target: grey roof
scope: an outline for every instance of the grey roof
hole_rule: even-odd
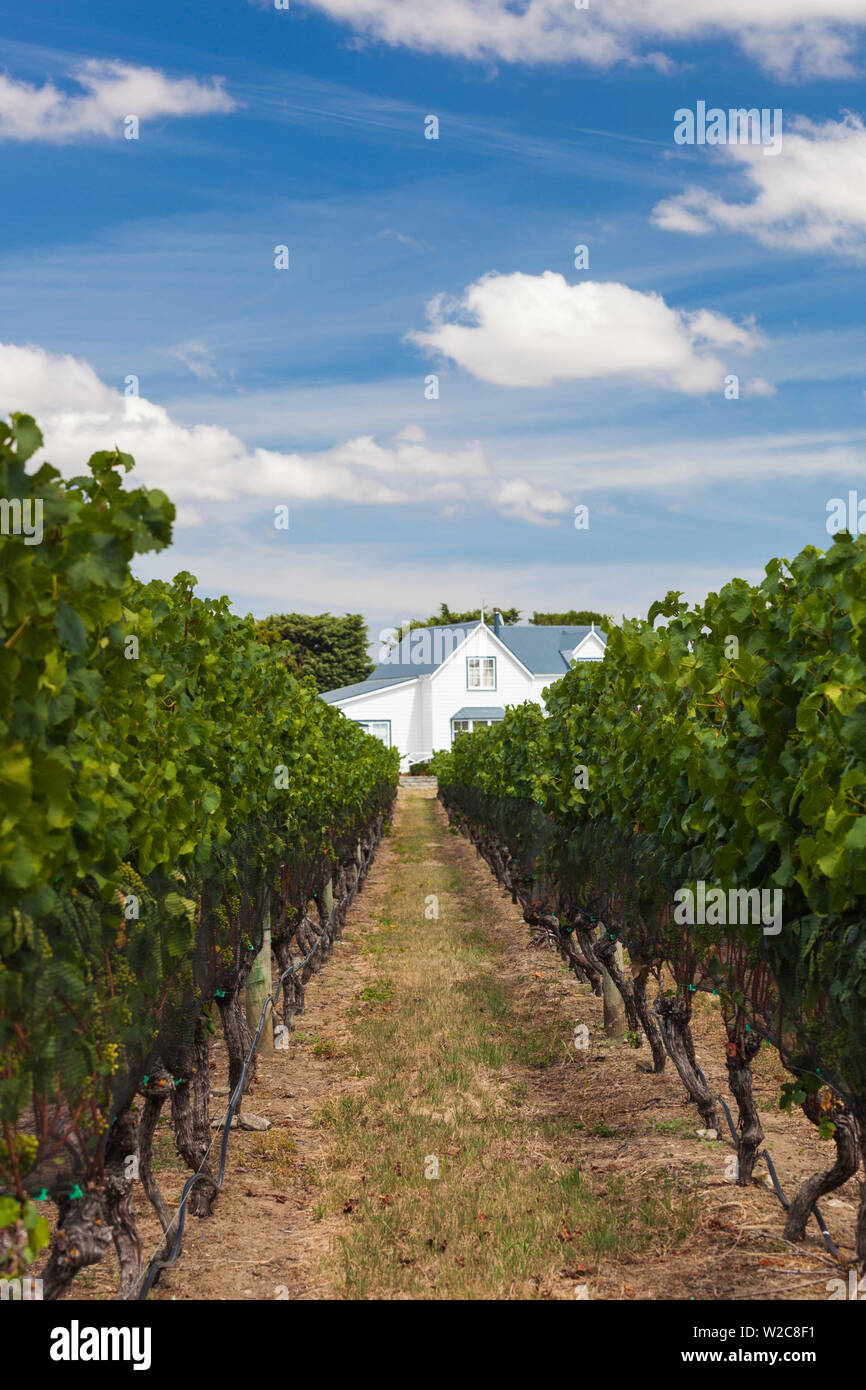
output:
[[[329,703],[333,703],[392,686],[411,678],[409,674],[392,676],[388,679],[376,679],[374,672],[374,676],[366,680],[327,692],[322,692],[322,698]]]
[[[367,680],[324,693],[322,697],[329,703],[339,702],[433,673],[479,623],[444,625],[426,629],[415,629],[413,633],[428,634],[413,641],[411,633],[404,643],[409,643],[408,651],[402,650],[400,656],[429,654],[433,659],[428,662],[405,661],[379,663]],[[533,675],[552,675],[564,673],[571,666],[567,653],[573,650],[592,629],[586,626],[562,627],[526,625],[502,626],[496,636]],[[596,632],[604,646],[607,641],[599,628]],[[452,717],[472,718],[472,713]],[[495,717],[478,713],[476,717]]]
[[[451,653],[478,624],[474,622],[467,624],[451,624],[422,629],[415,629],[402,640],[400,657],[425,654],[428,650],[433,660],[427,662],[408,660],[381,662],[372,673],[371,680],[391,677],[402,672],[405,679],[432,674]]]
[[[571,664],[564,653],[573,650],[592,630],[590,626],[557,627],[527,624],[511,626],[502,625],[496,636],[533,675],[550,675],[564,673]],[[389,678],[411,679],[417,676],[433,674],[449,655],[479,623],[442,625],[426,629],[416,629],[404,639],[400,656],[429,654],[433,659],[428,662],[417,662],[409,660],[382,662],[375,669],[370,679],[374,681]],[[596,627],[596,632],[604,646],[607,642],[602,631]],[[421,633],[429,634],[422,639]]]
[[[590,626],[557,627],[529,625],[503,626],[498,635],[500,639],[525,667],[535,675],[560,674],[570,669],[570,662],[564,653],[573,650],[592,630]],[[596,632],[605,646],[607,641],[600,629],[596,628]]]
[[[503,719],[506,711],[501,707],[477,707],[465,706],[451,716],[452,720],[471,719]]]

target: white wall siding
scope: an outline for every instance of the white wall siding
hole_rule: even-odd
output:
[[[416,706],[418,698],[418,680],[391,687],[359,696],[337,706],[348,718],[356,720],[391,720],[391,745],[398,747],[402,755],[409,751],[416,751],[413,742]]]
[[[407,770],[410,755],[419,758],[452,746],[451,720],[460,709],[504,708],[531,700],[544,707],[543,691],[565,673],[532,676],[488,628],[479,626],[472,631],[458,649],[452,653],[432,675],[421,675],[400,684],[373,691],[337,704],[347,717],[358,720],[389,720],[391,725],[391,744],[400,750],[402,770]],[[491,656],[496,660],[496,689],[469,688],[467,658]],[[580,659],[601,659],[604,655],[604,645],[597,635],[590,633],[581,645]]]
[[[479,628],[470,634],[465,644],[446,661],[430,678],[433,708],[432,735],[434,751],[451,747],[451,717],[463,707],[502,707],[521,703],[531,697],[532,679],[521,665],[486,628]],[[494,656],[496,660],[496,689],[469,689],[467,682],[467,657]]]
[[[418,689],[412,735],[413,743],[406,751],[414,755],[419,754],[429,756],[434,750],[432,739],[432,709],[433,705],[432,678],[429,674],[418,677]]]
[[[562,672],[557,675],[537,676],[533,676],[531,683],[531,689],[528,698],[544,707],[543,693],[546,688],[552,684],[555,680],[559,679],[564,672]]]
[[[590,632],[580,644],[577,650],[577,661],[603,659],[605,652],[605,646],[603,641],[596,632]]]

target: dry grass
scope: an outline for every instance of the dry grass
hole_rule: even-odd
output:
[[[675,1249],[694,1229],[698,1204],[693,1181],[596,1175],[562,1159],[561,1140],[568,1127],[554,1124],[546,1135],[535,1108],[527,1103],[534,1074],[567,1061],[576,1086],[581,1072],[570,1043],[574,1025],[564,996],[552,1014],[533,1008],[522,985],[501,968],[504,943],[454,866],[430,858],[436,847],[435,802],[409,798],[396,846],[402,870],[393,876],[379,918],[364,931],[360,944],[379,970],[360,992],[350,1023],[348,1053],[364,1083],[326,1103],[318,1117],[329,1138],[329,1164],[323,1192],[323,1210],[349,1218],[333,1245],[333,1278],[342,1297],[462,1298],[537,1297],[567,1265],[569,1281],[632,1254]],[[424,917],[430,893],[439,896],[439,920]]]
[[[443,811],[428,792],[402,789],[392,836],[386,840],[331,961],[308,987],[306,1009],[287,1051],[262,1060],[246,1109],[270,1119],[271,1131],[232,1131],[226,1183],[209,1220],[188,1220],[183,1255],[150,1295],[156,1300],[289,1298],[574,1298],[576,1286],[594,1300],[826,1300],[838,1268],[829,1260],[813,1224],[802,1246],[783,1243],[784,1212],[764,1186],[736,1187],[729,1174],[730,1144],[697,1137],[701,1122],[671,1067],[658,1077],[642,1072],[648,1053],[604,1037],[601,1002],[573,979],[554,952],[531,948],[522,918],[463,837],[449,834]],[[755,1063],[755,1090],[779,1176],[789,1193],[805,1174],[827,1166],[828,1148],[801,1114],[784,1115],[776,1107],[782,1073],[769,1049]],[[725,1092],[724,1037],[716,1002],[700,996],[695,1005],[695,1047],[714,1091]],[[176,1153],[169,1118],[162,1115],[154,1150],[165,1198],[175,1205],[189,1172]],[[859,1194],[854,1180],[822,1204],[825,1218],[849,1263]],[[75,1280],[74,1297],[105,1300],[114,1294],[116,1261],[110,1256]],[[227,1097],[225,1045],[213,1041],[214,1115]],[[138,1192],[139,1219],[147,1254],[162,1238],[155,1215]],[[576,1024],[588,1026],[591,1047],[579,1054],[572,1044]],[[430,894],[439,896],[439,919],[424,917]]]
[[[289,1132],[283,1129],[275,1129],[268,1131],[250,1133],[245,1147],[247,1162],[252,1171],[266,1175],[274,1186],[287,1183],[295,1172],[297,1164],[297,1147]]]

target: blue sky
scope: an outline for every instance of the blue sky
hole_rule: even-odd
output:
[[[866,341],[862,330],[866,249],[866,134],[860,122],[866,0],[767,0],[760,28],[738,0],[720,18],[702,2],[677,18],[658,0],[616,0],[583,14],[561,0],[453,0],[435,8],[416,0],[293,0],[288,12],[264,3],[46,3],[30,16],[1,0],[0,147],[8,212],[0,232],[0,409],[31,409],[44,424],[49,457],[66,471],[114,441],[138,456],[140,476],[177,500],[180,518],[171,552],[138,565],[146,577],[191,568],[205,592],[229,592],[238,611],[363,611],[373,629],[448,603],[638,613],[671,587],[696,599],[734,575],[757,578],[769,557],[827,543],[826,501],[866,487]],[[674,111],[699,103],[783,110],[783,150],[674,144]],[[573,528],[573,507],[589,505],[589,530]],[[276,505],[290,506],[290,530],[274,529]],[[139,114],[139,139],[124,139],[124,117]],[[739,376],[739,399],[725,399],[724,377]],[[275,246],[289,247],[289,269],[274,268]],[[589,267],[574,268],[575,245],[589,247]],[[438,375],[439,399],[424,398],[428,374]],[[425,117],[438,117],[439,139],[425,139]]]

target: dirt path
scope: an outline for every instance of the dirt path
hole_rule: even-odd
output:
[[[603,1036],[600,1001],[575,981],[552,952],[531,948],[523,920],[468,843],[451,831],[432,790],[402,788],[392,833],[384,842],[331,959],[312,983],[289,1050],[263,1062],[246,1108],[271,1120],[270,1131],[233,1133],[225,1189],[208,1221],[188,1220],[183,1256],[151,1295],[156,1299],[331,1298],[827,1298],[826,1281],[836,1275],[814,1234],[796,1251],[781,1245],[782,1209],[766,1187],[737,1188],[728,1175],[729,1144],[697,1138],[698,1120],[674,1072],[656,1078],[642,1070],[647,1055]],[[828,1161],[828,1150],[804,1119],[773,1110],[780,1070],[768,1053],[758,1065],[756,1090],[774,1160],[785,1188]],[[723,1090],[722,1033],[709,1000],[695,1028],[698,1052],[713,1085]],[[852,1183],[824,1204],[825,1217],[844,1254],[851,1255],[857,1191]],[[159,1177],[168,1198],[176,1202],[184,1177],[165,1121],[156,1136]],[[111,1269],[87,1272],[75,1285],[76,1296],[110,1297]],[[143,1199],[138,1203],[147,1254],[160,1235]],[[582,1022],[591,1031],[589,1052],[574,1049],[574,1029]],[[224,1056],[215,1048],[216,1075],[224,1075]]]

